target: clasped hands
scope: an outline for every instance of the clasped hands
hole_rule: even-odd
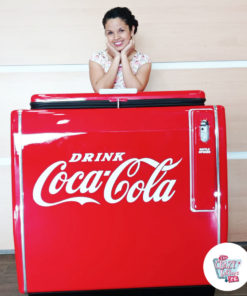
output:
[[[135,49],[135,44],[133,39],[130,39],[130,40],[127,46],[121,51],[120,52],[118,51],[107,41],[106,46],[107,44],[107,50],[111,57],[112,56],[113,58],[117,57],[120,57],[121,61],[124,56],[128,57]]]

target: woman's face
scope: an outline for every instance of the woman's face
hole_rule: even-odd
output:
[[[105,34],[109,43],[117,50],[120,51],[124,49],[126,47],[130,40],[133,35],[134,30],[134,26],[131,32],[129,28],[129,27],[125,22],[125,21],[120,18],[112,18],[107,21],[105,25]]]

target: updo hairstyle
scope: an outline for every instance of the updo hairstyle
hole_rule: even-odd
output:
[[[138,25],[138,21],[135,18],[135,17],[127,7],[116,7],[106,12],[102,21],[104,28],[108,20],[114,18],[121,18],[128,26],[131,32],[133,25],[134,27],[134,34],[136,34]]]

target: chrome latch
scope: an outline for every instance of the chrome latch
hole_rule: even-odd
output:
[[[207,120],[202,120],[200,124],[200,140],[205,143],[209,140],[209,124]]]

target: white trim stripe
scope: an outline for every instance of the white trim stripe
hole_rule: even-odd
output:
[[[157,63],[152,63],[152,69],[155,70],[167,70],[186,69],[206,69],[227,68],[246,68],[247,66],[247,61],[211,61],[199,62],[193,61],[191,62],[177,62]]]
[[[1,157],[0,160],[0,166],[10,166],[11,164],[11,158],[5,157]]]
[[[0,73],[5,73],[24,72],[88,72],[89,70],[88,65],[84,64],[79,65],[73,64],[75,65],[67,65],[56,64],[52,65],[12,65],[0,66]]]
[[[227,152],[227,159],[230,160],[242,160],[247,159],[247,152]],[[10,166],[11,164],[11,158],[5,157],[0,157],[0,166]]]
[[[205,61],[197,62],[199,61],[181,62],[152,62],[152,70],[165,70],[188,69],[204,69],[227,68],[247,68],[247,60],[237,60],[233,61]],[[0,65],[0,73],[26,72],[88,72],[89,68],[88,69],[88,64],[53,64],[49,65]]]
[[[236,159],[240,160],[243,159],[241,160],[247,159],[247,152],[227,152],[227,158],[228,160],[232,160]]]
[[[15,254],[15,250],[13,249],[8,249],[4,250],[5,249],[1,250],[0,251],[0,255],[6,255],[11,254]]]

